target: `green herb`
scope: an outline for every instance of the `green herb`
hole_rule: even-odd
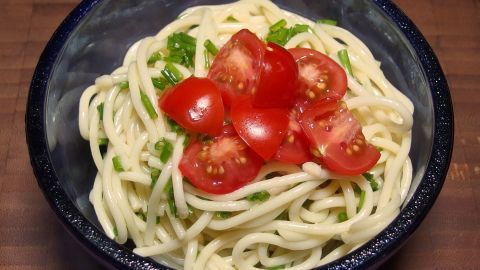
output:
[[[382,152],[384,149],[381,147],[376,147],[376,149],[380,152]]]
[[[103,146],[108,145],[109,141],[108,138],[98,138],[98,139],[97,141],[100,146]]]
[[[280,20],[271,26],[270,26],[269,30],[272,32],[275,32],[285,27],[287,23],[285,19],[282,19]]]
[[[284,45],[288,42],[289,36],[289,30],[285,28],[282,28],[275,32],[270,32],[267,36],[266,40],[270,42],[272,42],[278,44],[282,46]]]
[[[304,24],[295,24],[291,29],[291,37],[299,33],[307,32],[309,30],[309,26]]]
[[[319,19],[315,22],[317,23],[320,24],[335,25],[333,26],[337,25],[337,21],[329,19]]]
[[[346,212],[340,212],[338,215],[338,220],[339,222],[343,222],[347,220],[348,220],[348,216],[347,216]]]
[[[162,138],[157,142],[155,144],[155,148],[160,154],[160,160],[164,163],[166,163],[171,156],[173,152],[173,145],[168,141],[164,138]]]
[[[117,237],[118,235],[118,231],[117,227],[114,227],[113,230],[114,236]]]
[[[204,46],[208,52],[214,56],[218,53],[218,49],[217,48],[213,43],[211,40],[207,39],[206,41],[205,39]]]
[[[99,118],[102,122],[103,120],[104,104],[103,102],[101,103],[97,106],[97,109],[99,113]]]
[[[169,83],[168,82],[165,78],[161,77],[157,78],[152,78],[152,83],[155,88],[162,90],[164,90]]]
[[[360,194],[362,190],[361,189],[358,185],[354,183],[353,186],[354,191],[356,194]]]
[[[165,67],[161,72],[161,73],[164,77],[170,84],[174,85],[179,82],[183,79],[183,75],[182,74],[172,63],[168,62],[165,66]]]
[[[349,52],[345,49],[341,50],[337,53],[341,63],[346,69],[348,74],[352,76],[353,74],[349,58],[348,53]]]
[[[184,147],[187,147],[189,145],[190,141],[190,135],[188,134],[186,134],[185,137],[183,144]]]
[[[209,69],[211,64],[210,62],[209,55],[208,51],[205,48],[203,55],[204,53],[204,65],[205,69]]]
[[[363,189],[360,194],[359,202],[357,210],[357,212],[361,210],[363,206],[365,199],[366,192]]]
[[[124,81],[119,83],[119,87],[121,90],[128,89],[129,87],[129,83],[128,81]]]
[[[238,20],[234,18],[234,17],[230,15],[229,18],[228,16],[226,20],[230,22],[238,22]]]
[[[116,156],[112,158],[112,160],[114,168],[115,171],[120,172],[124,171],[124,169],[121,162],[120,156]]]
[[[270,194],[266,191],[259,191],[261,192],[256,192],[247,196],[246,197],[247,200],[252,201],[263,201],[261,202],[268,200],[270,198]]]
[[[219,219],[225,219],[230,217],[231,216],[231,212],[222,211],[218,211],[215,213],[215,217]]]
[[[148,65],[151,65],[158,61],[160,61],[162,58],[161,54],[158,52],[156,52],[152,54],[149,58],[147,62]]]
[[[285,266],[283,265],[277,265],[279,266],[275,266],[267,268],[267,270],[276,270],[285,269]]]
[[[178,217],[178,215],[175,203],[174,195],[172,178],[170,176],[170,178],[165,186],[164,191],[167,195],[167,201],[171,214],[175,216],[176,217]]]
[[[185,130],[172,119],[167,117],[167,123],[169,126],[171,131],[176,133],[178,135],[184,134],[185,132]]]
[[[150,188],[153,189],[155,185],[158,180],[159,176],[161,172],[159,169],[155,168],[151,168],[150,171],[151,181]]]
[[[188,208],[188,214],[189,216],[193,216],[194,212],[195,209],[191,206],[192,205],[187,204]]]
[[[370,182],[371,187],[373,191],[377,191],[379,190],[379,186],[378,182],[374,179],[374,175],[370,173],[363,173],[365,174],[361,174],[366,178],[366,180]]]
[[[165,60],[178,63],[186,66],[187,67],[193,66],[193,60],[195,55],[196,45],[196,39],[183,32],[178,32],[180,33],[175,33],[169,36],[167,40],[167,48],[169,51],[169,55],[165,59]]]
[[[147,95],[142,91],[140,91],[140,93],[141,101],[150,117],[150,118],[155,119],[159,116],[158,115],[155,110],[155,109]]]
[[[156,224],[159,224],[160,222],[160,218],[158,215],[156,218]]]

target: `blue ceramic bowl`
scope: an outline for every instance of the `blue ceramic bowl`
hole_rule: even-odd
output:
[[[128,47],[134,42],[145,36],[154,34],[187,7],[193,5],[223,2],[215,0],[173,1],[86,0],[76,7],[55,32],[42,54],[33,77],[28,100],[26,120],[27,137],[32,167],[47,200],[67,229],[92,253],[107,265],[122,269],[168,269],[148,258],[143,258],[132,253],[131,249],[116,243],[105,236],[97,220],[92,206],[88,200],[88,194],[93,184],[95,169],[90,155],[88,143],[80,137],[78,127],[78,104],[81,93],[98,75],[110,73],[115,67],[119,66]],[[401,247],[418,226],[432,206],[443,184],[449,164],[453,145],[453,114],[448,86],[437,59],[429,45],[415,26],[394,4],[386,0],[333,0],[313,1],[283,0],[277,2],[281,7],[314,19],[320,17],[336,18],[341,26],[350,30],[368,45],[377,59],[381,61],[386,76],[413,101],[415,108],[411,156],[414,170],[412,188],[400,214],[385,230],[363,246],[350,254],[325,266],[324,269],[365,268],[376,268]]]

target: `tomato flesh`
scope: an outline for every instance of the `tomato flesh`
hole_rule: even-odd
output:
[[[210,79],[190,77],[184,80],[163,94],[159,101],[160,108],[170,117],[183,127],[188,130],[193,132],[204,133],[215,136],[221,133],[224,119],[224,108],[222,103],[222,99],[220,91],[214,83]]]
[[[380,157],[379,151],[367,142],[361,130],[361,126],[351,113],[343,102],[331,99],[327,99],[316,103],[303,113],[300,117],[300,124],[311,144],[311,153],[326,167],[333,172],[345,175],[356,175],[364,173],[373,167]]]
[[[288,117],[288,110],[281,108],[256,108],[252,106],[252,97],[247,97],[240,99],[236,99],[232,105],[231,112],[231,117],[232,123],[241,138],[257,153],[266,160],[269,160],[276,152],[282,142],[286,132],[289,120]]]
[[[250,94],[257,88],[258,78],[261,72],[264,54],[265,54],[265,45],[256,35],[245,29],[236,33],[231,38],[220,50],[214,60],[208,73],[208,77],[216,82],[222,92],[223,102],[228,109],[236,96]]]
[[[309,149],[309,142],[297,120],[297,111],[293,109],[290,113],[289,118],[288,128],[284,139],[282,143],[279,147],[273,159],[283,162],[293,164],[302,164],[313,159]]]
[[[253,105],[256,107],[282,107],[289,108],[293,106],[297,92],[298,70],[296,62],[290,53],[282,47],[274,43],[269,42],[265,51],[264,60],[261,76],[256,90],[253,95]]]
[[[308,106],[324,99],[327,98],[339,100],[345,95],[347,87],[347,77],[344,69],[329,57],[317,51],[303,48],[293,48],[288,50],[292,55],[298,65],[299,75],[298,82],[299,80],[298,97],[297,106],[301,112],[305,111]]]
[[[253,180],[257,175],[263,163],[262,158],[249,148],[235,132],[231,126],[226,126],[223,131],[222,135],[216,137],[211,140],[205,141],[195,141],[188,146],[179,164],[179,168],[183,175],[196,187],[206,192],[216,194],[224,194],[229,193],[242,187]]]

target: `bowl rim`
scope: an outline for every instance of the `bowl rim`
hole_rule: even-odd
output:
[[[435,123],[433,133],[432,153],[426,167],[424,176],[409,202],[391,224],[375,237],[356,250],[345,256],[319,268],[324,269],[369,268],[384,262],[400,248],[418,227],[436,200],[445,180],[451,159],[454,135],[453,109],[450,93],[446,79],[438,60],[429,44],[411,20],[393,3],[388,0],[373,0],[374,4],[396,25],[414,50],[425,73],[432,98]],[[125,247],[108,238],[102,231],[92,224],[83,216],[64,191],[55,173],[49,153],[45,125],[47,90],[48,84],[55,62],[64,44],[80,22],[101,0],[83,0],[64,20],[51,37],[40,57],[32,78],[27,103],[25,119],[26,136],[31,164],[39,186],[48,202],[64,226],[88,251],[103,263],[119,269],[171,269],[155,262],[151,259],[138,256]]]

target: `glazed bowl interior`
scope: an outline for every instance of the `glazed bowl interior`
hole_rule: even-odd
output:
[[[103,1],[84,1],[81,5],[84,9],[75,12],[81,19],[77,25],[75,20],[65,27],[70,34],[57,32],[57,40],[52,40],[55,49],[51,58],[38,65],[51,65],[44,88],[40,131],[44,131],[48,165],[52,167],[53,185],[59,185],[60,196],[54,199],[47,189],[50,183],[43,180],[33,156],[32,163],[40,184],[55,210],[71,231],[90,249],[110,264],[122,267],[142,268],[148,266],[161,267],[151,260],[138,257],[132,253],[128,247],[118,245],[104,236],[88,198],[96,172],[87,141],[81,138],[78,127],[78,106],[81,93],[85,88],[94,83],[95,78],[103,74],[108,74],[121,65],[127,49],[136,41],[146,36],[154,35],[165,25],[173,20],[187,7],[202,4],[218,4],[224,1],[175,1],[171,0],[161,1],[154,0],[130,1],[107,0]],[[338,20],[339,25],[347,29],[365,42],[379,62],[387,78],[413,101],[415,107],[412,146],[410,154],[413,166],[413,183],[405,204],[416,199],[415,195],[417,188],[422,186],[435,149],[434,139],[436,122],[432,86],[424,66],[420,60],[417,51],[394,21],[387,14],[378,3],[368,0],[356,0],[340,1],[334,0],[312,1],[285,0],[276,2],[283,8],[312,19],[327,18]],[[387,231],[378,236],[393,241],[391,246],[383,246],[378,255],[371,251],[375,244],[355,251],[367,262],[357,262],[352,266],[371,265],[383,261],[411,234],[428,210],[422,207],[420,213],[411,215],[412,222],[405,225],[405,235],[398,235],[390,239]],[[77,224],[72,224],[58,203],[65,194],[67,199],[61,204],[80,218],[83,229]],[[136,263],[129,264],[112,255],[116,248]],[[423,198],[429,209],[436,196]],[[436,193],[443,180],[444,176],[434,181]],[[402,218],[395,220],[391,226],[401,226]],[[35,101],[32,93],[28,104]],[[446,164],[448,168],[449,154],[447,150]]]

